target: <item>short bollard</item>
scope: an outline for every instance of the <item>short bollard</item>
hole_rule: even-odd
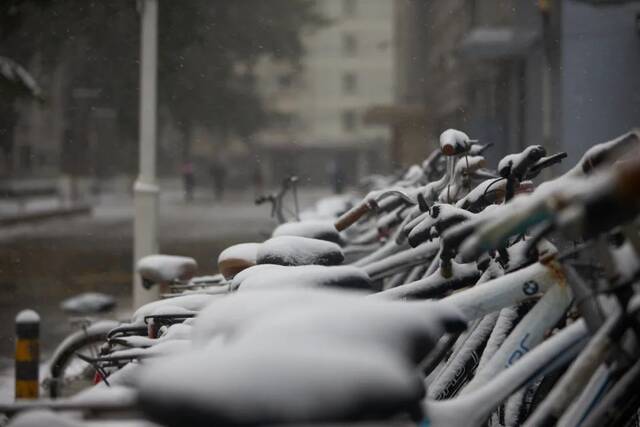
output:
[[[15,399],[37,399],[39,394],[39,331],[40,317],[34,310],[22,310],[16,317],[16,341],[15,364]]]

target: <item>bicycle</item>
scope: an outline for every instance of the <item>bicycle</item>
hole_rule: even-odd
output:
[[[117,383],[120,373],[135,360],[150,360],[153,366],[144,372],[137,400],[125,402],[128,408],[140,406],[150,418],[172,425],[188,420],[194,423],[311,422],[368,420],[425,423],[436,426],[497,425],[613,425],[635,419],[640,400],[634,389],[640,374],[636,361],[640,328],[635,317],[640,305],[634,286],[640,276],[640,245],[635,220],[639,213],[640,160],[613,165],[640,144],[637,131],[591,148],[569,172],[536,188],[531,181],[541,170],[563,159],[564,153],[549,155],[538,145],[502,158],[495,172],[485,169],[481,154],[485,148],[460,131],[443,132],[439,152],[401,176],[381,182],[386,188],[373,189],[362,201],[336,219],[342,251],[369,246],[350,266],[273,266],[261,264],[257,259],[210,286],[175,288],[169,298],[140,308],[129,323],[110,332],[111,349],[91,361]],[[334,290],[350,286],[342,272],[360,276],[362,294]],[[372,388],[347,386],[369,380],[391,393],[384,403]],[[577,257],[597,253],[601,265],[584,264]],[[303,223],[284,230],[284,235],[309,232]],[[174,267],[173,274],[154,281],[167,283],[182,280]],[[199,347],[186,357],[192,332]],[[200,401],[198,387],[206,387],[208,400]],[[152,276],[175,259],[156,264]],[[257,392],[267,385],[276,389],[273,393]],[[295,411],[294,400],[310,411]],[[323,395],[330,404],[312,401]],[[595,286],[582,277],[597,277]],[[268,248],[269,244],[254,244],[253,249]],[[291,256],[298,256],[293,242]],[[316,369],[324,363],[332,369]],[[297,391],[290,394],[287,383]]]
[[[61,305],[64,311],[73,316],[71,320],[71,325],[79,329],[65,338],[55,349],[49,361],[46,375],[41,384],[44,389],[51,398],[68,397],[97,382],[96,374],[92,366],[84,361],[82,356],[95,357],[100,353],[100,348],[106,340],[107,333],[119,324],[117,321],[103,320],[95,321],[89,317],[110,312],[116,303],[112,297],[100,294],[83,294],[64,301]]]

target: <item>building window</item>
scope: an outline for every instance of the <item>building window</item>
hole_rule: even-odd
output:
[[[355,130],[356,124],[356,116],[354,111],[349,110],[342,112],[342,126],[344,131],[347,132],[352,132]]]
[[[356,0],[343,0],[342,4],[343,12],[343,16],[348,18],[352,18],[355,17],[357,10],[357,5]]]
[[[350,72],[343,74],[343,93],[348,94],[352,94],[356,93],[357,89],[357,77],[354,73]]]
[[[344,34],[342,39],[343,45],[343,54],[346,56],[354,56],[357,52],[357,41],[356,37],[352,34]]]

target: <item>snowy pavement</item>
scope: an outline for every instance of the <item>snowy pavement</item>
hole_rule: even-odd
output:
[[[28,199],[21,203],[15,200],[0,199],[0,216],[19,215],[19,214],[29,212],[29,213],[42,211],[60,208],[64,206],[64,203],[57,197],[40,197],[33,199]]]
[[[189,203],[185,202],[181,191],[174,189],[163,192],[160,197],[159,220],[159,239],[199,239],[203,237],[212,237],[234,235],[240,231],[244,234],[251,233],[267,233],[276,223],[269,217],[270,209],[267,205],[258,206],[254,205],[254,194],[249,191],[228,193],[222,201],[214,200],[210,194],[203,190],[196,193],[195,201]],[[118,237],[130,237],[132,232],[133,212],[133,201],[129,194],[107,194],[95,199],[93,204],[94,210],[91,216],[79,218],[62,218],[49,220],[39,223],[19,225],[2,229],[0,233],[0,242],[28,238],[75,238],[81,236],[100,235],[102,231],[116,232]],[[300,189],[299,196],[302,209],[329,193],[324,189]]]

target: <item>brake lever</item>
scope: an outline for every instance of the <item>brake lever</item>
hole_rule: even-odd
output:
[[[372,204],[376,204],[385,199],[392,196],[396,196],[411,205],[415,205],[418,204],[418,201],[413,199],[409,194],[402,190],[398,188],[393,188],[386,190],[382,190],[378,192],[372,196],[368,198],[370,202],[375,202]]]
[[[489,169],[484,168],[480,168],[480,169],[475,170],[470,176],[476,179],[483,179],[481,180],[491,179],[502,178],[498,174],[494,172]]]
[[[525,175],[524,179],[528,180],[533,178],[537,176],[543,169],[553,165],[559,163],[568,156],[566,152],[561,152],[548,156],[544,157],[539,160],[533,165],[529,169]]]
[[[491,142],[486,144],[480,144],[476,142],[472,144],[469,150],[468,155],[473,156],[481,155],[488,149],[490,148],[495,144]]]

